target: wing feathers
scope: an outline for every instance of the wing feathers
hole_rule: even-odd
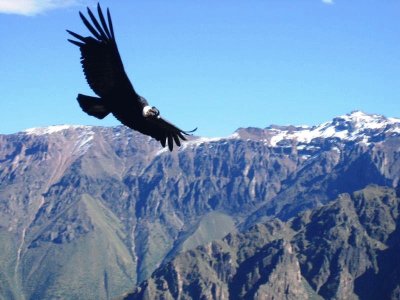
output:
[[[171,134],[169,134],[168,137],[168,147],[171,152],[173,149],[173,139]]]
[[[191,134],[194,130],[186,132],[180,129],[171,123],[161,117],[155,118],[146,118],[146,124],[147,130],[144,130],[143,133],[150,135],[157,140],[160,141],[161,145],[165,147],[167,143],[169,150],[172,151],[174,143],[174,141],[177,146],[181,146],[181,140],[186,141],[188,139],[184,136],[192,135]],[[161,134],[162,138],[159,138]]]
[[[107,15],[109,27],[111,33],[112,39],[115,39],[114,31],[113,29],[113,25],[109,9],[107,7]]]
[[[181,146],[181,143],[177,134],[175,134],[174,133],[173,138],[177,146]]]
[[[80,11],[79,14],[83,22],[88,29],[98,40],[102,40],[102,38],[101,36],[94,28],[86,18]]]
[[[69,30],[65,30],[74,37],[82,41],[83,42],[85,42],[85,38]]]
[[[160,142],[163,148],[164,147],[166,146],[166,137],[163,137],[160,141]]]
[[[75,45],[79,47],[83,46],[84,44],[74,40],[68,39],[67,38],[68,41]]]
[[[177,135],[178,135],[180,139],[185,140],[187,140],[185,136],[179,131],[178,130]]]
[[[111,35],[106,22],[103,14],[99,2],[97,8],[101,24],[104,29],[107,36],[109,40],[113,39],[113,36]]]
[[[74,32],[68,30],[66,31],[77,40],[70,39],[69,41],[80,48],[81,54],[81,61],[86,79],[89,85],[96,94],[101,97],[105,97],[119,92],[120,88],[131,89],[126,92],[136,94],[124,70],[123,64],[112,32],[111,17],[110,15],[108,26],[101,9],[100,5],[98,5],[98,11],[99,15],[98,19],[88,7],[88,17],[86,17],[80,12],[79,14],[84,24],[90,32],[90,36],[84,37]]]
[[[87,10],[90,17],[93,23],[101,37],[101,40],[106,41],[109,39],[108,37],[98,22],[93,14],[89,8]]]

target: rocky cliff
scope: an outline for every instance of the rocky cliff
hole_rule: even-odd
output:
[[[243,233],[229,234],[222,240],[212,242],[181,254],[165,265],[156,270],[151,277],[139,286],[134,293],[127,295],[125,299],[398,299],[400,287],[398,243],[399,239],[399,200],[394,189],[369,185],[366,189],[349,194],[342,194],[334,201],[319,208],[305,212],[285,223],[275,220],[253,226]]]

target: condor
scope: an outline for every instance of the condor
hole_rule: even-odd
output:
[[[77,99],[82,110],[88,114],[97,118],[102,119],[111,113],[124,125],[143,134],[150,136],[160,142],[164,148],[167,144],[170,151],[173,151],[174,141],[177,146],[181,146],[181,140],[186,140],[186,136],[195,131],[183,131],[162,117],[157,109],[149,105],[145,98],[140,96],[135,90],[126,73],[118,50],[114,33],[113,26],[109,9],[107,9],[107,21],[104,15],[99,4],[97,5],[98,14],[98,20],[88,7],[88,15],[92,23],[80,12],[80,17],[92,36],[85,37],[68,30],[66,31],[76,39],[68,39],[68,41],[79,47],[81,54],[81,62],[86,79],[90,87],[98,97],[96,97],[78,94]]]

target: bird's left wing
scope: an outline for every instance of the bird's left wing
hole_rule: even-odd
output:
[[[68,30],[66,31],[77,40],[69,39],[67,40],[80,48],[81,54],[81,61],[84,73],[88,83],[92,90],[100,97],[106,97],[112,95],[115,91],[128,89],[137,95],[125,72],[121,58],[117,47],[110,13],[107,8],[107,22],[101,9],[100,4],[97,7],[99,21],[88,7],[88,14],[92,23],[80,12],[81,19],[93,36],[85,37]]]

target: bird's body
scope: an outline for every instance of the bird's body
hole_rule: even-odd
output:
[[[165,147],[167,143],[172,152],[174,141],[177,146],[181,146],[181,140],[186,140],[185,135],[191,133],[183,131],[161,117],[157,109],[149,105],[146,99],[137,94],[126,74],[120,57],[115,38],[110,13],[107,9],[107,21],[106,21],[99,4],[98,8],[99,22],[88,7],[88,14],[92,22],[92,24],[80,13],[81,19],[93,36],[83,37],[71,31],[66,30],[77,40],[68,40],[72,43],[78,46],[81,52],[81,61],[84,73],[88,83],[91,88],[99,97],[95,97],[79,94],[77,99],[83,111],[90,115],[102,119],[111,113],[124,125],[156,139]]]

